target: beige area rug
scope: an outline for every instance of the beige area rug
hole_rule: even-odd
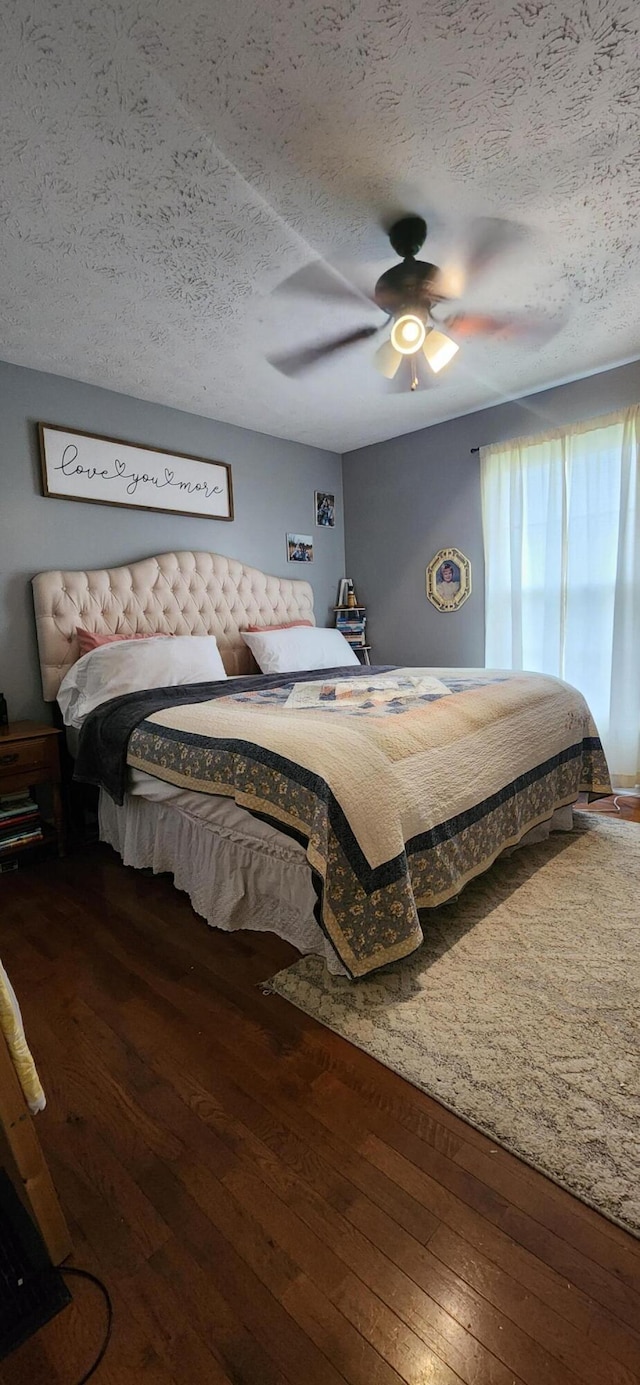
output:
[[[546,842],[501,859],[456,900],[425,916],[425,943],[417,954],[358,983],[331,977],[322,961],[308,957],[279,973],[268,986],[362,1049],[612,1219],[640,1235],[640,825],[582,814],[570,834],[552,834]]]

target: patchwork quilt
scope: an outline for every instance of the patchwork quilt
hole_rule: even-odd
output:
[[[501,851],[583,792],[610,793],[608,769],[598,734],[583,697],[567,683],[541,675],[504,671],[350,667],[328,671],[254,677],[132,694],[106,704],[91,715],[82,730],[76,776],[101,785],[121,803],[128,764],[182,788],[226,796],[304,842],[318,891],[317,918],[350,976],[356,979],[412,953],[423,939],[419,910],[442,904],[492,863]]]

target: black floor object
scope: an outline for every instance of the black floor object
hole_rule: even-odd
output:
[[[25,1209],[5,1171],[0,1168],[0,1360],[20,1345],[71,1302],[71,1295],[60,1273],[52,1264],[39,1232]]]

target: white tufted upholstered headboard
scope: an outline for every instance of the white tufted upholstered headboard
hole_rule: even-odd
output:
[[[182,551],[146,558],[126,566],[88,571],[49,571],[32,578],[44,699],[53,702],[66,671],[80,657],[76,633],[78,626],[99,634],[122,633],[215,635],[228,674],[255,673],[254,661],[239,632],[252,624],[272,624],[299,619],[314,621],[312,588],[308,582],[270,576],[230,558],[207,552]]]

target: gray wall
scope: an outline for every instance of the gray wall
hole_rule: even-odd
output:
[[[612,411],[640,401],[640,361],[623,367],[345,454],[343,461],[347,572],[355,581],[359,601],[367,602],[373,661],[417,665],[483,666],[484,662],[484,580],[479,457],[470,455],[471,448],[538,432]],[[428,602],[425,593],[425,567],[439,548],[457,546],[472,561],[473,595],[456,613],[441,613]]]
[[[0,363],[0,688],[7,698],[10,718],[50,716],[41,700],[30,579],[36,572],[54,568],[105,567],[174,549],[203,549],[230,555],[273,574],[307,578],[314,588],[317,622],[329,624],[339,578],[344,574],[344,539],[340,457],[336,454],[285,441],[69,380]],[[230,523],[43,498],[41,494],[36,421],[40,420],[232,463],[236,520]],[[315,562],[309,568],[286,563],[285,536],[286,530],[315,534]],[[325,489],[337,495],[337,518],[334,530],[314,527],[314,489]]]

